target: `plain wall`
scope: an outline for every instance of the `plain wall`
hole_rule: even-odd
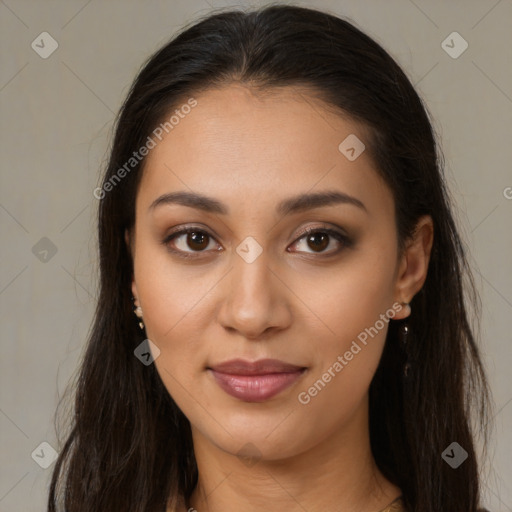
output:
[[[53,422],[56,406],[75,370],[85,344],[93,312],[97,281],[95,222],[97,202],[93,195],[107,152],[114,118],[140,65],[182,26],[217,8],[264,5],[259,3],[196,0],[162,1],[38,1],[6,0],[0,3],[1,80],[0,87],[2,166],[0,209],[2,260],[0,279],[2,353],[0,367],[0,511],[45,511],[48,482],[53,465],[43,470],[30,455],[44,440],[58,450]],[[455,1],[365,0],[295,2],[299,5],[323,8],[347,17],[385,47],[402,66],[430,108],[446,159],[446,175],[456,204],[460,230],[468,246],[483,305],[482,348],[494,396],[496,429],[490,449],[491,471],[485,481],[486,504],[492,512],[512,511],[512,435],[511,336],[508,322],[512,315],[512,216],[512,141],[512,1]],[[457,31],[470,45],[459,58],[451,58],[440,45],[452,31]],[[56,51],[44,60],[30,45],[45,30],[59,43]]]

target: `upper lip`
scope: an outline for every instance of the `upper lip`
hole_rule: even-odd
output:
[[[262,359],[253,362],[241,359],[236,359],[209,366],[208,368],[220,373],[236,375],[261,375],[275,373],[292,373],[304,369],[305,367],[298,366],[275,359]]]

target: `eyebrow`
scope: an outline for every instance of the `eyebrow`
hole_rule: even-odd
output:
[[[332,190],[334,191],[326,191],[300,194],[284,200],[279,203],[276,208],[276,212],[282,216],[317,208],[339,204],[353,205],[367,212],[365,205],[358,199],[345,193]],[[196,193],[183,191],[178,191],[162,195],[153,201],[149,208],[150,211],[164,205],[177,204],[201,210],[206,212],[225,215],[229,215],[229,208],[221,202],[213,198]]]

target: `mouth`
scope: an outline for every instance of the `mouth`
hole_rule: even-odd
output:
[[[221,389],[231,396],[246,402],[263,402],[275,396],[291,386],[299,380],[308,368],[294,365],[273,359],[266,359],[253,362],[237,359],[207,367],[207,369]]]

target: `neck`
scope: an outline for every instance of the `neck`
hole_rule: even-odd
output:
[[[235,454],[228,453],[215,445],[193,427],[192,432],[199,475],[198,482],[187,507],[202,512],[219,512],[227,510],[234,510],[275,512],[285,510],[292,512],[336,510],[345,512],[366,511],[372,512],[381,510],[400,495],[400,490],[386,479],[376,466],[370,447],[367,414],[360,414],[351,424],[327,437],[314,446],[287,459],[273,460],[242,460]]]

